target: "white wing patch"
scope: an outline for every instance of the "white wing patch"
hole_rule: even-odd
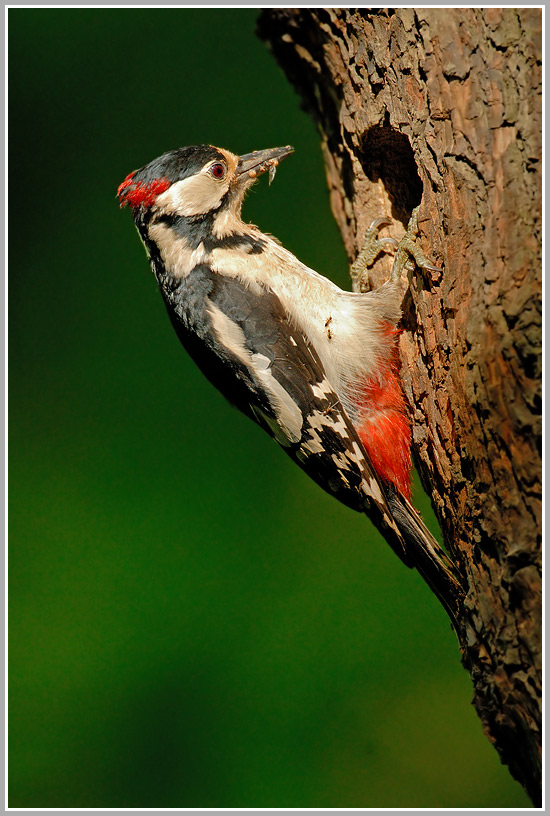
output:
[[[350,434],[350,429],[339,403],[333,412],[330,408],[315,411],[307,416],[304,438],[296,457],[304,463],[311,454],[329,455],[335,466],[340,481],[349,488],[354,480],[351,474],[360,474],[360,490],[369,500],[374,502],[382,513],[388,526],[400,537],[400,532],[388,508],[384,494],[377,478],[371,470],[361,446]],[[311,385],[314,394],[330,401],[330,395],[334,393],[326,380],[319,384]],[[343,450],[327,450],[327,434],[334,434],[343,444]]]
[[[313,428],[307,428],[307,437],[304,441],[301,447],[309,452],[313,454],[318,453],[325,453],[325,447],[317,431]]]
[[[260,353],[252,354],[246,346],[246,338],[240,326],[233,321],[220,309],[209,300],[208,306],[213,328],[219,339],[221,344],[233,354],[251,370],[268,394],[272,406],[276,414],[276,422],[271,418],[264,417],[272,429],[279,443],[288,446],[299,441],[301,437],[303,420],[301,410],[288,393],[272,374],[270,359]],[[281,430],[286,434],[286,438],[281,434]],[[279,425],[278,430],[273,426]]]
[[[314,395],[317,399],[321,400],[327,397],[335,391],[332,386],[326,379],[322,381],[324,382],[313,384],[312,389]]]
[[[250,366],[252,356],[250,352],[246,347],[246,339],[241,327],[233,321],[220,309],[211,301],[207,301],[208,305],[207,307],[211,317],[213,328],[219,339],[221,344],[247,366]]]
[[[262,354],[252,354],[254,372],[273,399],[273,404],[276,409],[278,422],[285,430],[289,438],[287,444],[297,443],[301,437],[303,420],[301,410],[280,383],[273,377],[270,367],[270,360]]]

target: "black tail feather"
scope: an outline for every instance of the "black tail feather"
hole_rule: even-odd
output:
[[[386,494],[388,505],[405,542],[407,555],[447,611],[455,628],[465,593],[458,570],[428,529],[420,516],[407,499],[390,486]]]

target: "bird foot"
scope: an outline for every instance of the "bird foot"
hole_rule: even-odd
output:
[[[417,221],[418,207],[413,209],[405,234],[398,243],[391,274],[389,279],[393,281],[399,280],[404,269],[413,270],[415,265],[421,268],[436,272],[441,272],[440,268],[433,265],[417,244],[415,240],[418,234],[418,225]]]
[[[390,237],[378,237],[378,231],[392,223],[388,217],[381,217],[374,220],[367,230],[363,247],[350,269],[350,274],[353,292],[366,292],[371,288],[368,276],[368,270],[380,253],[395,250],[394,260],[390,280],[394,281],[399,280],[404,269],[413,269],[412,260],[416,266],[440,273],[441,269],[433,265],[415,242],[418,232],[417,215],[418,207],[413,210],[404,236],[398,241]]]
[[[378,231],[383,227],[391,225],[391,220],[386,217],[379,217],[372,222],[366,232],[363,246],[356,259],[350,268],[350,275],[352,283],[352,289],[356,292],[364,292],[369,291],[371,287],[368,276],[368,270],[381,252],[388,251],[395,250],[397,246],[397,241],[390,237],[378,238]],[[390,246],[390,250],[385,247]]]

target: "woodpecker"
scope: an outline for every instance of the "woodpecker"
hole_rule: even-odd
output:
[[[262,173],[268,172],[271,183],[279,162],[294,151],[288,146],[238,155],[208,144],[173,149],[128,175],[118,188],[120,207],[130,207],[177,336],[198,367],[229,401],[262,427],[313,480],[348,507],[367,514],[406,566],[418,568],[454,621],[462,591],[457,571],[410,502],[411,432],[400,382],[397,342],[402,297],[401,268],[395,268],[389,280],[375,291],[346,291],[302,263],[273,237],[242,221],[241,210],[245,193]],[[380,244],[371,239],[385,219],[378,219],[370,233],[371,242],[360,262],[378,253]]]

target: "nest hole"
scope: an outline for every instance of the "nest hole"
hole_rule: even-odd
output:
[[[420,204],[423,191],[423,185],[417,169],[413,151],[408,138],[388,125],[372,126],[365,134],[362,141],[362,154],[360,158],[366,176],[374,183],[382,181],[391,203],[393,217],[401,222],[406,228],[413,209]]]

